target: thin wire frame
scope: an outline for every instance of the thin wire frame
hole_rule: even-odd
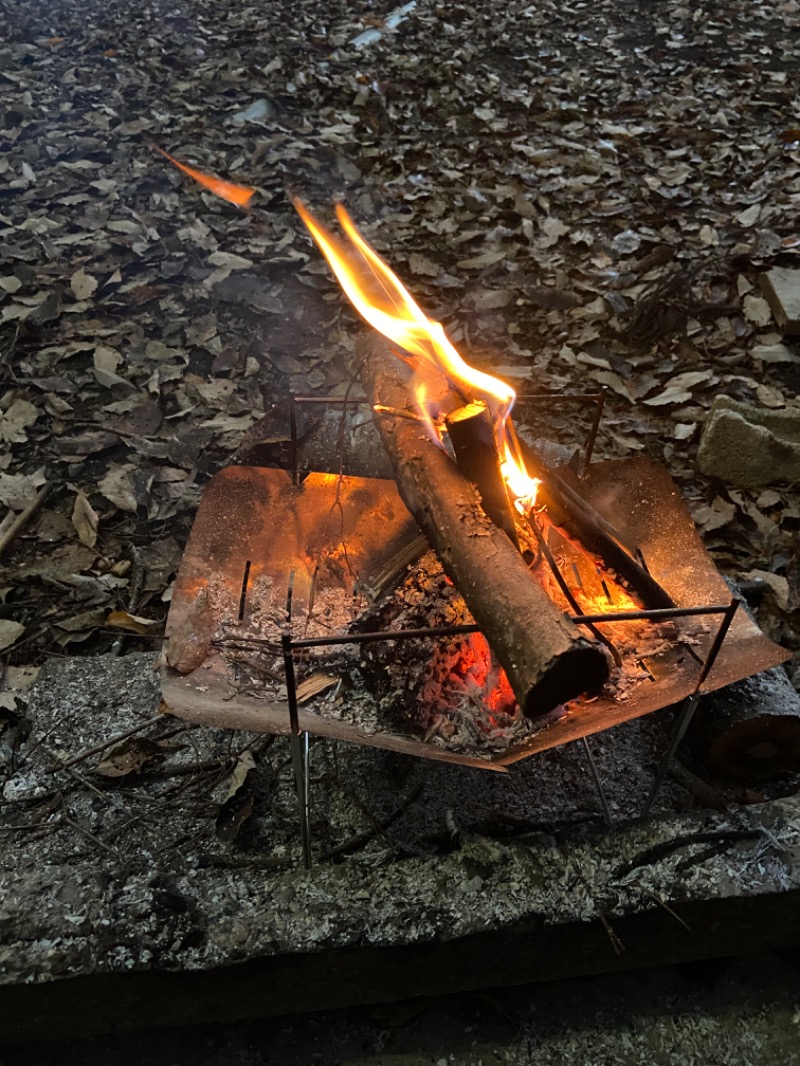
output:
[[[293,640],[289,631],[282,635],[282,648],[285,668],[289,722],[299,806],[301,838],[305,870],[311,870],[312,860],[309,819],[310,783],[308,772],[308,733],[303,734],[305,741],[304,768],[300,767],[300,731],[294,652],[299,650],[354,643],[358,644],[392,640],[431,639],[478,632],[480,628],[474,624],[399,630],[384,630],[334,636]],[[653,623],[685,617],[722,615],[720,624],[705,658],[701,663],[694,692],[684,701],[676,722],[670,743],[656,773],[652,788],[640,817],[645,817],[649,812],[665,779],[670,764],[695,712],[703,684],[714,665],[741,602],[741,598],[733,596],[728,604],[695,607],[613,612],[590,615],[573,614],[568,616],[575,625],[590,625],[602,622],[648,621]],[[610,812],[600,776],[588,746],[583,738],[594,783],[600,799],[606,823],[610,825]],[[247,643],[264,643],[257,638],[250,638]]]

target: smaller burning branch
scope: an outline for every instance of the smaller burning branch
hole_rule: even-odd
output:
[[[494,426],[486,404],[482,401],[474,401],[452,412],[446,417],[445,421],[457,464],[467,479],[475,485],[480,496],[483,509],[489,518],[508,535],[515,547],[519,550],[519,544],[511,502],[506,484],[501,474],[501,466],[497,450]]]
[[[540,481],[537,500],[545,505],[551,520],[576,537],[583,547],[599,556],[604,564],[624,579],[639,597],[643,606],[648,609],[662,609],[676,606],[673,599],[642,565],[622,546],[621,537],[583,497],[576,476],[566,467],[557,473],[543,465],[536,454],[522,443],[521,450],[527,464],[536,471]]]
[[[528,715],[539,715],[605,682],[609,671],[608,661],[598,646],[587,640],[551,600],[531,573],[509,537],[486,516],[475,489],[446,453],[417,423],[398,418],[379,420],[379,431],[396,475],[400,495],[427,537],[504,668],[519,704]],[[358,352],[363,362],[365,385],[372,402],[402,410],[413,409],[414,400],[409,372],[381,338],[371,334],[361,341]]]

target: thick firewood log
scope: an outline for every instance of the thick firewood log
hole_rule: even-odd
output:
[[[779,666],[730,685],[723,689],[703,697],[698,707],[685,741],[685,748],[701,768],[706,768],[717,777],[740,784],[751,784],[773,780],[800,768],[800,700],[783,667]]]
[[[528,716],[539,716],[586,691],[598,688],[608,677],[609,664],[601,648],[586,638],[550,599],[508,537],[484,513],[474,486],[466,479],[444,449],[434,442],[423,425],[407,418],[383,416],[378,421],[381,437],[393,468],[401,496],[461,594],[503,668],[521,707]],[[414,411],[410,371],[377,334],[369,334],[359,342],[357,353],[362,365],[363,382],[370,401],[398,411]]]

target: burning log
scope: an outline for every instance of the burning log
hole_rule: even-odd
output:
[[[467,479],[475,485],[480,496],[483,509],[490,519],[508,535],[515,547],[520,550],[511,503],[507,487],[501,473],[493,424],[486,404],[481,401],[473,401],[467,405],[452,412],[445,419],[457,464]]]
[[[446,452],[432,440],[418,422],[399,417],[379,419],[380,434],[394,470],[400,495],[437,553],[447,573],[462,594],[472,614],[504,668],[520,706],[528,716],[540,715],[588,690],[601,686],[608,677],[609,663],[600,648],[588,640],[551,601],[505,533],[490,520],[481,507],[477,493]],[[378,335],[369,335],[359,343],[358,353],[363,363],[365,387],[372,402],[400,410],[414,410],[409,371]]]
[[[548,512],[555,523],[574,535],[585,548],[596,553],[606,565],[624,579],[638,596],[646,609],[659,609],[675,607],[675,601],[666,591],[633,557],[626,549],[617,539],[620,535],[608,525],[602,517],[581,495],[577,478],[571,470],[563,467],[558,473],[546,466],[535,449],[521,442],[522,453],[531,468],[541,480],[538,499],[547,506]]]

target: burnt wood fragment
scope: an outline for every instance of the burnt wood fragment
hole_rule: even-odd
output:
[[[626,549],[633,546],[623,546],[612,533],[602,516],[581,496],[579,479],[569,468],[563,467],[557,472],[544,466],[532,448],[521,441],[521,451],[531,472],[542,481],[536,499],[546,506],[552,520],[578,539],[584,548],[597,554],[607,567],[623,579],[638,596],[644,609],[662,609],[676,606],[674,599]]]

